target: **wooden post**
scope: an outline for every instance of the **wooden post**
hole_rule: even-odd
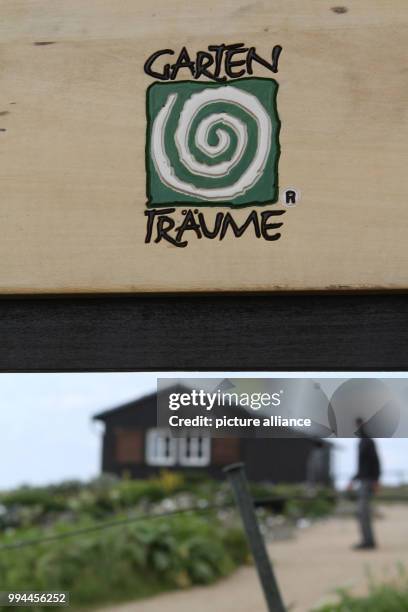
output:
[[[250,494],[246,477],[243,463],[235,463],[224,468],[224,472],[226,473],[230,484],[239,510],[246,534],[247,539],[254,559],[267,604],[269,612],[285,612],[285,608],[273,570],[259,526],[255,512],[253,501]]]

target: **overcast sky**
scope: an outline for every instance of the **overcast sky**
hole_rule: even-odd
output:
[[[72,478],[85,480],[100,474],[101,429],[98,423],[92,422],[92,416],[102,410],[130,400],[155,390],[157,377],[181,377],[185,376],[202,377],[268,377],[271,373],[204,373],[197,374],[169,373],[163,374],[127,373],[80,373],[76,374],[0,374],[0,490],[26,484],[46,484]],[[393,479],[398,471],[404,472],[408,481],[408,439],[387,439],[378,442],[386,479]],[[343,481],[355,470],[355,454],[356,440],[336,440],[338,449],[334,454],[334,472]],[[291,373],[288,377],[305,376],[301,373]],[[346,373],[340,377],[348,377],[353,375]],[[277,373],[278,378],[284,377],[283,373]],[[408,376],[399,373],[400,378]],[[325,376],[337,376],[329,373]]]

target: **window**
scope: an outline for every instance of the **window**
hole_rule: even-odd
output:
[[[184,438],[179,438],[179,461],[182,466],[207,466],[210,462],[210,438],[199,436],[193,437],[192,435]]]
[[[199,436],[189,436],[181,438],[173,438],[169,430],[163,429],[152,429],[147,432],[146,439],[146,461],[148,465],[157,466],[173,466],[177,464],[188,467],[202,467],[210,464],[211,452],[211,445],[210,438]]]
[[[173,438],[168,430],[158,429],[152,429],[147,432],[146,441],[146,461],[149,465],[160,466],[171,466],[175,465],[177,457],[177,440]]]

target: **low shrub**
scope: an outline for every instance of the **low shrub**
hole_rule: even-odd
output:
[[[339,602],[334,604],[329,604],[320,608],[314,612],[407,612],[408,608],[408,579],[402,572],[400,580],[396,583],[381,585],[370,585],[369,594],[365,597],[354,597],[346,590],[338,590]]]
[[[247,561],[248,553],[243,532],[239,530],[222,528],[214,514],[201,515],[190,513],[141,521],[71,538],[0,552],[0,582],[4,591],[22,590],[61,590],[70,592],[72,606],[85,606],[143,598],[162,591],[188,587],[197,584],[208,584],[230,573],[239,565]],[[30,530],[18,535],[18,539],[39,537],[69,531],[66,525],[61,524],[49,530]],[[11,543],[17,539],[17,534],[4,536],[1,543]],[[81,527],[92,526],[91,522],[83,523]]]
[[[302,518],[308,518],[312,519],[326,516],[333,512],[336,504],[336,500],[332,490],[328,488],[316,488],[312,490],[301,484],[279,484],[275,485],[251,483],[251,492],[254,497],[260,499],[268,500],[266,507],[274,513],[283,515],[289,518],[295,519]]]

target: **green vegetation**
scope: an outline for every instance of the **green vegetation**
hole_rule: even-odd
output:
[[[369,594],[365,597],[354,597],[346,590],[338,590],[339,599],[338,603],[324,606],[315,612],[408,612],[408,578],[403,568],[400,568],[400,579],[393,583],[381,585],[371,584],[369,590]]]
[[[307,489],[304,485],[288,484],[266,485],[254,483],[250,485],[252,497],[257,500],[267,500],[265,507],[275,514],[279,514],[286,517],[289,520],[295,521],[300,518],[317,519],[328,515],[333,512],[336,504],[336,500],[333,490],[326,488],[312,489],[314,490]]]
[[[408,485],[400,485],[398,486],[382,486],[380,490],[381,500],[383,502],[389,502],[393,503],[398,502],[408,502]]]
[[[149,512],[152,505],[157,505],[170,500],[175,510],[179,505],[188,506],[232,503],[232,497],[227,484],[217,482],[195,474],[184,476],[176,472],[164,471],[158,477],[145,480],[118,479],[104,476],[89,483],[70,482],[44,487],[22,487],[13,491],[0,493],[0,529],[24,527],[54,523],[62,518],[69,523],[87,518],[95,520],[103,520],[119,513],[137,509],[140,513]],[[273,513],[282,515],[294,520],[301,517],[316,518],[329,514],[333,510],[335,503],[328,490],[316,490],[310,496],[302,485],[285,485],[251,484],[251,493],[255,499],[269,499],[268,509]]]
[[[164,591],[199,584],[208,584],[229,573],[249,558],[242,530],[223,527],[214,515],[199,516],[192,513],[162,518],[154,518],[77,537],[0,552],[0,582],[3,590],[62,590],[71,592],[71,606],[84,606],[146,597]],[[18,534],[18,539],[33,538],[65,533],[68,527],[62,524],[47,530],[32,529]],[[15,534],[3,537],[2,544],[11,543],[16,540]],[[77,527],[92,527],[92,522],[87,521]]]
[[[0,526],[15,526],[41,524],[55,520],[62,514],[67,518],[75,519],[86,517],[94,519],[100,519],[136,506],[142,503],[150,504],[162,501],[170,495],[189,490],[183,479],[179,474],[170,472],[163,472],[160,477],[147,480],[119,480],[109,477],[102,477],[86,484],[78,482],[67,482],[46,487],[23,487],[7,493],[0,494],[0,505],[5,509],[0,515]],[[196,494],[200,496],[201,490],[197,487]]]
[[[228,485],[193,475],[165,471],[155,478],[144,480],[134,480],[103,477],[89,483],[69,482],[47,487],[25,487],[0,494],[0,547],[30,540],[40,540],[28,546],[0,550],[0,590],[62,590],[71,592],[71,605],[80,608],[143,598],[165,591],[200,584],[208,584],[228,574],[249,559],[246,542]],[[278,514],[293,523],[302,517],[318,517],[331,511],[335,502],[327,499],[326,492],[317,492],[309,498],[305,489],[299,486],[277,486],[253,484],[250,489],[255,498],[272,499],[259,515],[266,529],[273,529],[276,522],[273,516]],[[51,541],[41,541],[47,538],[122,520],[123,524]]]

